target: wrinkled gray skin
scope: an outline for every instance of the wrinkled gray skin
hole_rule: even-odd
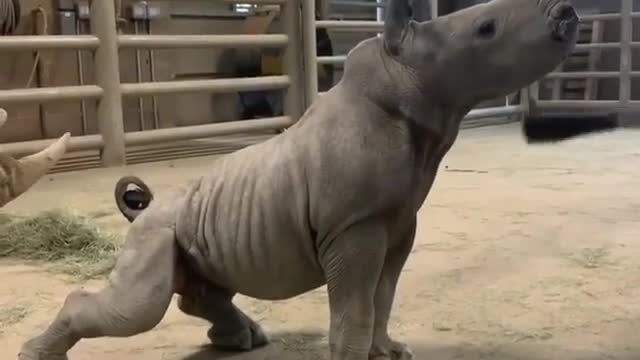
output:
[[[188,314],[208,320],[213,325],[208,334],[215,346],[246,351],[269,341],[259,326],[232,303],[236,293],[260,299],[287,299],[327,284],[330,312],[330,351],[332,360],[409,359],[412,355],[406,346],[391,339],[386,331],[397,282],[414,240],[417,213],[433,184],[440,162],[456,139],[461,119],[477,102],[509,94],[550,72],[565,59],[575,44],[576,25],[575,12],[563,2],[547,0],[496,0],[427,22],[412,21],[408,0],[390,0],[384,37],[364,40],[349,53],[342,80],[325,95],[321,96],[295,125],[274,138],[218,159],[204,175],[162,199],[155,199],[132,223],[125,246],[106,287],[95,294],[80,289],[70,294],[54,321],[42,334],[25,343],[20,356],[23,360],[62,360],[69,349],[83,338],[132,336],[153,329],[164,316],[174,292],[181,295],[179,307]],[[490,30],[487,21],[495,21],[495,35]],[[412,6],[427,6],[425,0]],[[560,19],[563,6],[565,19]]]
[[[48,147],[37,153],[18,160],[0,152],[0,208],[14,200],[25,192],[41,179],[65,154],[70,137],[70,133],[65,133],[62,137]],[[7,120],[7,114],[5,110],[0,108],[0,129]]]

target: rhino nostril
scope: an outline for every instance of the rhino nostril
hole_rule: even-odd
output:
[[[559,3],[550,11],[550,18],[552,25],[552,36],[554,40],[561,42],[567,41],[574,36],[577,30],[579,19],[575,10],[571,5],[564,3]]]
[[[554,12],[553,17],[558,20],[563,21],[570,21],[577,20],[578,16],[575,10],[572,6],[565,4],[563,5],[557,6],[554,10]]]

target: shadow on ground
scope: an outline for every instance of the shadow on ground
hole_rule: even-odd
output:
[[[640,346],[632,349],[628,347],[621,349],[609,351],[583,351],[567,349],[562,347],[543,343],[532,344],[520,343],[496,345],[497,344],[478,345],[466,343],[449,344],[445,345],[432,343],[426,344],[417,344],[409,342],[414,353],[414,360],[555,360],[559,359],[568,360],[635,360],[640,359]],[[328,360],[328,349],[325,335],[318,333],[281,333],[272,335],[272,344],[264,348],[245,353],[219,352],[209,347],[203,347],[191,354],[165,358],[173,360],[289,360]]]

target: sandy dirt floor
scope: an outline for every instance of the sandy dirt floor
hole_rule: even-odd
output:
[[[640,359],[640,150],[639,133],[621,132],[590,137],[555,146],[526,146],[517,126],[511,125],[465,130],[445,160],[433,190],[420,214],[417,244],[401,278],[391,325],[393,336],[411,344],[417,359],[432,360],[571,360]],[[153,331],[132,338],[83,341],[70,352],[71,360],[212,360],[216,359],[259,360],[327,359],[328,308],[323,288],[288,301],[264,302],[241,297],[235,302],[249,314],[262,323],[274,339],[272,345],[249,354],[215,353],[207,348],[206,323],[182,315],[173,303],[162,323]],[[133,166],[122,169],[102,169],[51,176],[2,211],[26,213],[64,206],[94,215],[102,228],[122,235],[128,226],[113,204],[112,188],[119,175],[132,173],[145,177],[157,193],[207,170],[211,158],[199,158]],[[7,262],[0,263],[0,308],[3,314],[0,325],[0,358],[14,359],[21,343],[47,326],[69,291],[80,285],[61,276],[49,274],[42,268]],[[100,280],[83,285],[91,288],[100,287]]]

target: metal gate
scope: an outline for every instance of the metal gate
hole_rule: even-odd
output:
[[[99,150],[102,166],[125,165],[126,147],[191,139],[198,139],[248,131],[285,128],[297,120],[318,95],[318,64],[340,64],[345,61],[346,55],[318,57],[316,53],[316,28],[345,31],[379,33],[383,28],[382,16],[383,0],[369,1],[341,1],[358,6],[378,8],[376,21],[316,20],[316,0],[252,0],[246,1],[260,5],[280,5],[284,31],[280,34],[256,35],[121,35],[117,34],[114,4],[112,0],[92,0],[90,6],[92,35],[14,36],[0,37],[0,52],[21,51],[80,49],[93,51],[96,68],[96,85],[90,85],[0,90],[0,105],[18,103],[42,103],[67,100],[96,100],[100,135],[75,136],[71,139],[69,151]],[[244,47],[276,47],[285,49],[286,74],[278,76],[137,83],[120,83],[118,50],[123,49],[165,49],[210,48],[223,48]],[[219,93],[270,89],[286,89],[285,116],[259,119],[131,132],[124,132],[122,101],[124,97],[132,97],[195,92]],[[596,42],[577,45],[576,52],[599,49],[620,49],[620,71],[557,71],[548,75],[545,80],[572,79],[579,78],[592,79],[619,78],[619,98],[615,100],[540,100],[540,82],[520,90],[518,104],[511,104],[508,97],[503,106],[481,107],[474,109],[466,116],[466,120],[519,116],[533,112],[591,109],[634,108],[640,105],[640,101],[631,99],[631,79],[640,77],[640,71],[632,71],[631,56],[632,49],[640,47],[640,43],[632,40],[632,19],[640,17],[640,13],[633,11],[633,0],[622,0],[620,13],[582,15],[581,21],[606,21],[619,20],[621,24],[620,42]],[[33,153],[50,144],[51,139],[1,144],[3,152],[15,155]],[[437,17],[437,6],[433,6],[433,14]],[[238,0],[220,0],[237,4]]]
[[[577,99],[571,100],[560,100],[556,99],[540,100],[540,81],[530,86],[530,103],[532,112],[559,111],[574,111],[578,110],[595,111],[627,110],[636,109],[640,106],[640,101],[631,99],[631,79],[640,77],[640,71],[632,71],[632,49],[640,48],[640,42],[633,41],[633,19],[640,18],[640,12],[633,12],[634,0],[620,0],[620,12],[614,13],[589,14],[580,16],[581,23],[594,21],[605,22],[620,22],[620,36],[618,42],[603,42],[599,40],[589,43],[577,44],[574,53],[610,49],[620,49],[619,71],[596,71],[592,70],[582,71],[558,71],[548,74],[542,81],[546,79],[562,80],[567,79],[584,79],[591,81],[598,79],[618,79],[619,83],[618,100]]]
[[[286,128],[303,113],[302,80],[302,69],[300,63],[299,0],[250,0],[257,5],[280,5],[285,30],[284,34],[252,35],[117,35],[114,2],[110,0],[92,0],[90,6],[92,35],[14,36],[0,37],[0,52],[73,49],[93,50],[96,72],[96,85],[90,85],[0,90],[0,105],[19,103],[42,103],[55,101],[92,99],[97,101],[97,117],[100,131],[99,135],[76,136],[71,138],[69,152],[84,150],[99,150],[102,166],[125,165],[126,146],[131,146],[201,138],[258,130]],[[118,50],[126,48],[166,49],[203,48],[208,47],[274,47],[285,48],[286,75],[246,78],[135,83],[121,83]],[[287,89],[285,102],[286,116],[212,124],[150,130],[124,133],[122,99],[128,97],[195,92],[230,92],[272,89]],[[3,144],[2,151],[9,154],[18,155],[36,152],[50,144],[51,140],[32,141]],[[231,4],[237,1],[222,0]]]

